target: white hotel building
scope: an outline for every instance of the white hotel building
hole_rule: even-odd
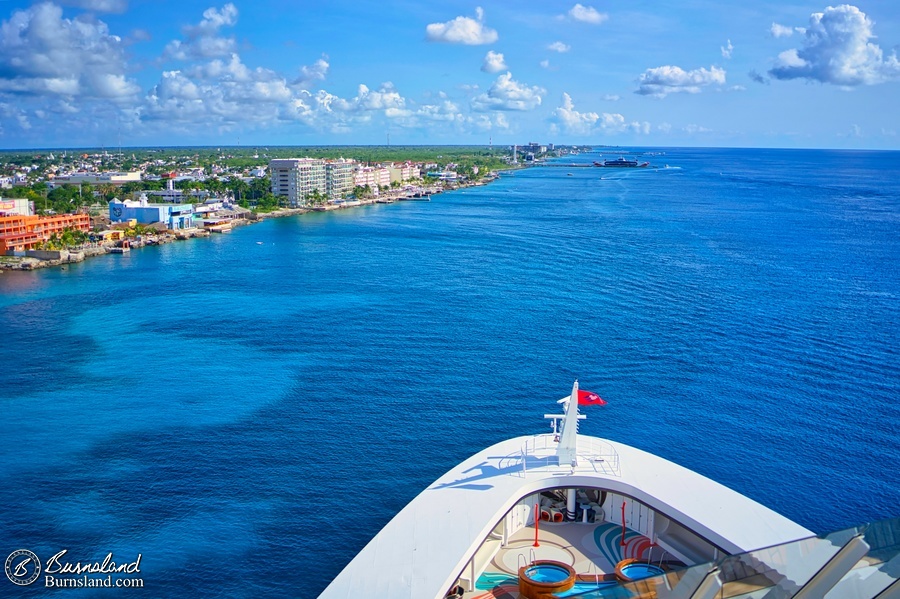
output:
[[[356,165],[355,161],[341,158],[342,159],[326,162],[326,193],[330,199],[338,199],[342,197],[346,194],[352,192],[354,185],[354,169]]]
[[[272,193],[277,196],[287,197],[290,206],[295,207],[306,204],[308,195],[317,190],[324,195],[326,191],[326,174],[325,161],[311,158],[299,158],[297,159],[274,159],[269,162],[269,170],[271,178]]]
[[[272,159],[269,164],[272,193],[277,196],[286,197],[293,208],[307,204],[307,197],[316,190],[330,199],[338,199],[353,189],[353,177],[354,161],[342,159],[328,162],[319,159],[305,158],[295,158],[291,159]]]

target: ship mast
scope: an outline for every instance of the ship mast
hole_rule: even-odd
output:
[[[577,465],[577,433],[579,416],[578,411],[578,382],[577,379],[574,383],[571,395],[568,399],[564,400],[565,404],[565,413],[563,424],[562,432],[557,450],[557,455],[559,466],[572,465],[573,467]]]

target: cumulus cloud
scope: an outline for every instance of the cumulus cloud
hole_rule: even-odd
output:
[[[300,76],[293,81],[292,85],[296,86],[302,89],[307,89],[326,78],[330,66],[327,61],[327,57],[323,56],[312,65],[306,66],[302,66],[300,70]]]
[[[481,94],[472,99],[471,104],[472,109],[479,112],[495,110],[506,111],[526,111],[534,109],[542,103],[542,96],[547,91],[538,86],[529,87],[512,79],[512,74],[508,70],[505,74],[501,74],[486,93]]]
[[[594,112],[580,112],[575,110],[574,103],[568,93],[563,93],[563,105],[553,110],[553,116],[565,132],[576,135],[586,135],[591,133],[593,126],[600,119],[600,115]]]
[[[571,19],[581,22],[593,24],[600,24],[608,19],[608,14],[601,13],[594,8],[589,6],[584,6],[580,4],[575,4],[567,13]]]
[[[794,31],[792,27],[781,25],[777,23],[773,22],[771,25],[770,30],[771,35],[775,38],[789,37],[793,35]]]
[[[646,121],[629,121],[620,113],[611,113],[581,112],[576,110],[570,95],[564,92],[562,105],[553,111],[552,116],[554,123],[565,132],[574,135],[588,135],[593,133],[616,134],[626,133],[639,134],[649,134],[651,129],[650,123]]]
[[[628,122],[623,115],[616,113],[603,113],[600,122],[600,128],[606,133],[624,133],[628,132],[640,134],[649,134],[651,129],[650,123],[645,121],[641,122],[635,121]]]
[[[548,45],[547,48],[552,51],[560,53],[564,53],[568,52],[571,48],[570,46],[560,41],[556,41]]]
[[[551,67],[550,61],[545,59],[545,60],[540,61],[539,65],[543,68],[546,69],[550,69]]]
[[[481,70],[488,73],[496,73],[507,69],[508,68],[505,62],[503,53],[488,51],[484,58],[483,64]]]
[[[140,89],[127,77],[123,39],[110,33],[106,24],[101,21],[62,19],[62,8],[50,3],[43,3],[13,13],[9,20],[0,24],[0,92],[10,92],[40,96],[74,96],[120,100],[134,96]]]
[[[227,38],[219,36],[219,30],[223,27],[231,27],[237,23],[238,11],[234,4],[228,3],[220,9],[212,7],[204,11],[202,20],[196,25],[183,27],[184,39],[171,41],[165,48],[163,58],[177,60],[201,59],[230,56],[236,49],[236,40],[232,37]]]
[[[485,26],[483,22],[484,12],[479,6],[476,10],[476,19],[460,16],[450,21],[443,23],[433,23],[426,26],[426,36],[429,41],[475,45],[489,44],[497,41],[498,35],[496,31]]]
[[[822,13],[812,13],[802,48],[786,50],[780,54],[768,75],[783,80],[800,78],[844,86],[872,85],[900,78],[900,63],[895,52],[886,57],[880,47],[870,41],[874,38],[872,21],[855,6],[843,5],[836,7],[829,7]]]
[[[238,55],[233,54],[228,61],[218,59],[184,70],[167,71],[147,95],[139,112],[142,120],[149,122],[157,121],[172,127],[193,128],[198,122],[223,132],[248,124],[267,126],[285,122],[300,122],[314,129],[341,132],[351,131],[353,125],[369,122],[376,113],[391,120],[407,118],[416,113],[408,107],[408,102],[390,82],[383,83],[375,90],[361,83],[354,98],[342,98],[324,90],[312,91],[305,88],[310,80],[301,76],[300,81],[291,82],[276,72],[262,67],[250,68],[243,64]],[[327,70],[327,62],[321,58],[314,65],[300,69],[314,78]],[[421,117],[433,118],[450,107],[438,105],[423,109]]]
[[[683,92],[690,93],[699,93],[703,87],[715,84],[721,85],[725,83],[726,77],[725,70],[711,65],[709,70],[702,68],[686,71],[679,67],[667,65],[648,69],[639,78],[639,89],[635,92],[641,95],[648,95],[661,98],[671,93]]]
[[[734,47],[729,38],[726,45],[720,48],[722,56],[727,59],[731,58]]]

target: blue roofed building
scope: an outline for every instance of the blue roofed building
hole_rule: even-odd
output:
[[[174,230],[192,228],[194,227],[194,209],[193,204],[155,204],[149,202],[143,194],[139,200],[122,200],[114,199],[109,204],[109,215],[111,222],[124,222],[133,219],[142,224],[164,223],[167,228]]]

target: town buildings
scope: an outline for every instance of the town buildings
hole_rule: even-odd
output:
[[[24,251],[34,249],[50,239],[54,234],[61,234],[67,229],[72,229],[88,233],[91,229],[91,220],[88,214],[64,214],[51,216],[19,215],[0,216],[0,255],[13,251]]]
[[[273,195],[286,197],[290,206],[295,207],[306,205],[310,195],[319,194],[330,199],[339,199],[352,192],[355,182],[354,177],[355,161],[343,158],[329,161],[309,158],[295,158],[291,159],[272,159],[269,164],[269,170]]]
[[[194,227],[194,204],[155,204],[149,203],[145,195],[139,200],[122,200],[114,199],[109,204],[109,214],[111,222],[125,222],[133,219],[142,224],[164,223],[167,228],[172,230],[185,229]]]
[[[386,168],[374,167],[360,167],[354,177],[354,185],[361,187],[368,186],[375,191],[381,187],[386,187],[390,185],[391,181],[390,171]]]
[[[404,183],[408,181],[420,178],[420,171],[419,166],[410,162],[406,162],[404,163],[393,163],[387,166],[390,178],[390,182]]]
[[[289,203],[293,208],[307,203],[307,199],[315,190],[324,195],[326,191],[326,164],[324,160],[308,158],[297,158],[295,159],[274,159],[270,161],[269,168],[273,195],[286,197]]]
[[[0,216],[9,216],[13,215],[26,216],[34,215],[34,204],[32,200],[17,198],[0,198]]]
[[[141,182],[141,171],[123,172],[75,172],[65,175],[60,175],[48,180],[48,184],[53,187],[57,187],[66,184],[72,184],[76,185],[84,183],[88,183],[93,185],[108,184],[120,186],[130,182]]]

